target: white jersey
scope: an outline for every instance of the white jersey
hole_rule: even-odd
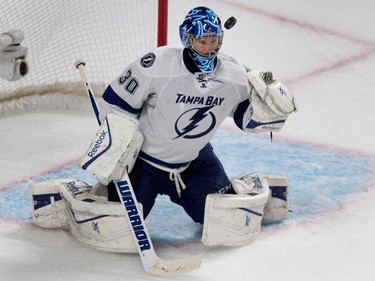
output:
[[[118,111],[125,112],[139,119],[140,129],[144,136],[144,143],[139,156],[147,161],[170,168],[179,168],[185,166],[197,157],[201,149],[208,144],[217,129],[227,116],[233,116],[238,105],[243,102],[249,104],[249,94],[247,90],[247,81],[245,68],[233,58],[219,53],[215,70],[209,74],[192,71],[186,60],[186,50],[168,47],[161,47],[130,64],[121,75],[111,82],[103,95],[104,107],[102,115],[106,115],[109,111]]]

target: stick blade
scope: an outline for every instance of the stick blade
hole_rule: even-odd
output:
[[[145,269],[149,274],[156,275],[171,275],[180,273],[189,272],[197,269],[201,266],[202,260],[202,255],[196,255],[198,256],[193,256],[185,258],[172,260],[166,260],[158,258],[153,265]]]

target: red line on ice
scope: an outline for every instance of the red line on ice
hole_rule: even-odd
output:
[[[261,15],[284,24],[288,24],[296,26],[305,30],[313,31],[319,34],[326,35],[364,46],[371,48],[353,56],[349,56],[338,61],[308,72],[292,79],[284,81],[289,84],[294,84],[302,80],[335,70],[366,59],[375,54],[375,42],[370,41],[352,36],[349,34],[343,33],[303,21],[298,20],[262,9],[245,4],[227,0],[218,0],[218,1],[236,8],[247,11],[253,14]]]

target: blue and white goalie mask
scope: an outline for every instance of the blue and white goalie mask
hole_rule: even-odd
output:
[[[205,73],[211,73],[214,69],[214,61],[222,44],[223,36],[223,31],[220,19],[211,9],[204,7],[198,7],[193,9],[188,13],[180,27],[180,38],[184,47],[192,50],[193,58],[201,71]]]

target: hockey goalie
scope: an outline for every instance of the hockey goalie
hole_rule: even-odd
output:
[[[288,211],[287,189],[288,182],[285,176],[250,173],[229,179],[210,142],[216,130],[227,117],[232,117],[236,125],[245,132],[276,132],[281,130],[290,114],[297,110],[293,95],[281,81],[274,79],[271,72],[261,72],[248,69],[235,59],[219,52],[223,42],[223,31],[220,18],[208,7],[196,7],[189,12],[180,27],[180,36],[183,48],[160,47],[134,61],[117,77],[108,86],[103,94],[103,103],[100,113],[101,126],[81,162],[81,167],[95,176],[99,182],[93,187],[77,178],[61,179],[33,185],[31,189],[34,223],[45,228],[68,228],[76,238],[84,244],[100,250],[115,252],[136,252],[135,240],[131,235],[138,220],[127,222],[115,184],[126,172],[129,176],[141,211],[143,219],[148,216],[159,194],[167,195],[173,203],[180,205],[192,220],[203,225],[201,242],[208,246],[238,246],[251,242],[259,232],[262,224],[283,220]],[[126,211],[135,212],[134,208]]]

